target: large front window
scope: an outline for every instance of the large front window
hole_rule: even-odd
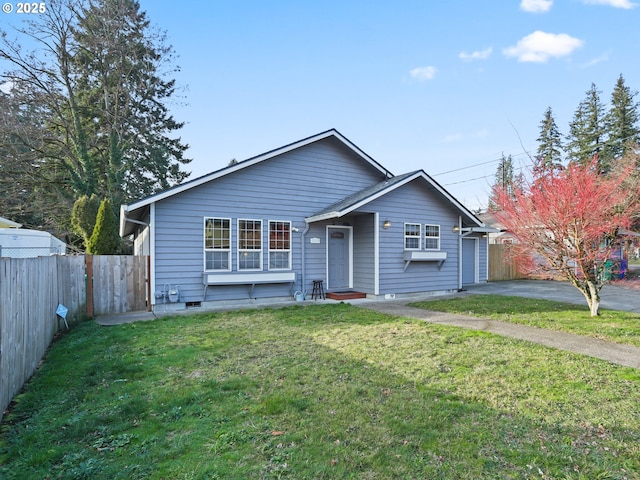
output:
[[[240,219],[238,222],[238,270],[262,270],[262,220],[246,220]]]
[[[204,234],[205,240],[205,269],[210,270],[227,271],[231,270],[231,264],[230,260],[231,250],[231,223],[230,219],[218,218],[205,218]]]
[[[291,223],[286,221],[269,221],[269,270],[287,270],[291,269],[291,239],[290,235],[291,229]]]

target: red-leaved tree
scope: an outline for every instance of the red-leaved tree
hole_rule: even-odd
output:
[[[604,176],[598,172],[596,161],[586,165],[570,164],[567,168],[550,170],[538,165],[531,170],[532,179],[513,191],[494,190],[497,208],[496,217],[516,238],[512,252],[520,267],[526,271],[547,272],[565,279],[575,286],[585,297],[592,316],[599,315],[600,292],[604,282],[605,263],[624,238],[625,230],[631,226],[640,206],[636,188],[629,188],[629,179],[635,177],[635,165],[631,164]]]

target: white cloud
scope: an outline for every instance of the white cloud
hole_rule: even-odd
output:
[[[552,57],[556,58],[566,56],[570,54],[575,50],[583,45],[583,41],[565,34],[554,34],[537,31],[518,41],[516,45],[503,50],[504,55],[511,57],[515,57],[521,62],[532,62],[543,63],[548,61]]]
[[[588,68],[604,62],[608,61],[610,56],[609,52],[594,58],[591,60],[581,65],[582,68]]]
[[[636,3],[634,3],[629,0],[582,0],[586,4],[590,4],[603,5],[610,6],[615,8],[630,9],[637,7],[639,5]]]
[[[455,134],[450,134],[445,136],[442,140],[445,143],[454,143],[462,140],[464,138],[463,137],[462,133],[453,133]]]
[[[436,67],[430,66],[420,67],[412,69],[409,73],[410,73],[411,77],[419,81],[427,81],[433,79],[437,71]]]
[[[486,49],[479,51],[475,51],[471,53],[462,52],[459,54],[459,58],[466,61],[481,60],[489,58],[492,52],[492,48],[490,47]]]
[[[546,12],[550,10],[553,4],[553,0],[522,0],[520,6],[522,10],[527,12],[536,13]]]

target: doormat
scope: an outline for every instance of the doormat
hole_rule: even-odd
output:
[[[346,292],[327,292],[325,297],[335,300],[346,300],[355,299],[366,298],[366,294],[361,292],[348,291]]]

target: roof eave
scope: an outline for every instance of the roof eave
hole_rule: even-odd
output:
[[[197,187],[208,182],[235,172],[269,159],[327,138],[334,137],[372,166],[382,173],[387,176],[393,176],[393,174],[345,137],[335,129],[331,129],[326,131],[275,149],[213,172],[137,201],[127,205],[127,211],[131,212],[155,202],[160,201],[187,190]]]

